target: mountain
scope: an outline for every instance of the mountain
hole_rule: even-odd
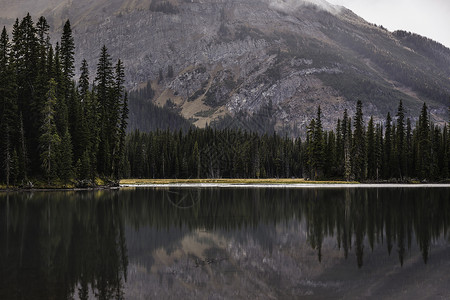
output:
[[[274,123],[278,129],[304,131],[311,118],[316,115],[317,105],[322,107],[324,128],[332,128],[345,109],[352,115],[358,99],[362,100],[365,119],[374,114],[376,120],[384,120],[388,111],[395,113],[399,100],[403,100],[409,118],[416,118],[424,101],[430,107],[433,120],[438,123],[448,120],[448,108],[450,104],[450,49],[424,37],[402,31],[390,32],[382,27],[367,22],[346,8],[331,5],[324,1],[266,0],[95,0],[37,0],[7,1],[6,10],[0,13],[0,21],[12,25],[11,16],[22,17],[28,10],[37,18],[41,13],[47,18],[54,31],[59,33],[65,19],[70,18],[75,36],[77,64],[85,57],[90,65],[93,75],[101,46],[106,44],[113,58],[121,58],[126,65],[127,87],[137,90],[150,80],[154,93],[153,102],[162,107],[169,100],[184,117],[200,127],[212,122],[219,124],[233,124],[244,115],[251,124],[248,128],[263,127],[265,122]]]

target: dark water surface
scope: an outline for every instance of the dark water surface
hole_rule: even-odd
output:
[[[400,188],[320,188],[304,189],[274,188],[143,188],[106,191],[12,193],[0,195],[0,299],[260,299],[424,299],[450,299],[450,247],[448,230],[450,225],[450,188]]]

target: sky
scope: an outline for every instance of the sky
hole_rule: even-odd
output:
[[[450,48],[450,0],[326,0],[331,3],[344,6],[369,22],[382,25],[391,31],[400,29],[413,32],[430,38],[439,42]]]

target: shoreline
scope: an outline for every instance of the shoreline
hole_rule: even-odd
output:
[[[306,183],[291,184],[275,183],[258,184],[236,183],[168,183],[166,184],[121,184],[119,188],[286,188],[295,188],[299,189],[304,188],[450,188],[450,184],[435,183],[429,184],[416,184],[394,183],[322,183],[314,183],[310,184]]]
[[[106,190],[117,190],[129,188],[450,188],[450,181],[423,183],[415,181],[406,183],[398,182],[362,182],[330,181],[312,181],[301,179],[275,179],[270,179],[122,179],[118,184],[112,185],[102,185],[91,187],[71,187],[63,186],[22,188],[14,187],[8,189],[4,188],[0,188],[0,192],[43,192],[62,191],[66,192]]]

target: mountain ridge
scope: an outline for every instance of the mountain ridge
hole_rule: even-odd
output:
[[[124,60],[127,70],[127,84],[130,89],[138,89],[141,84],[150,80],[155,91],[153,102],[163,107],[170,98],[185,118],[193,120],[195,125],[202,127],[218,118],[243,112],[250,115],[258,114],[270,101],[274,108],[273,117],[278,128],[291,126],[303,132],[310,119],[315,116],[317,106],[321,104],[325,128],[332,128],[345,109],[353,113],[357,99],[363,100],[366,119],[374,114],[376,120],[383,120],[387,111],[393,111],[402,99],[411,117],[417,116],[423,102],[428,102],[434,122],[441,123],[448,119],[447,110],[450,98],[450,49],[426,38],[400,31],[390,32],[381,27],[368,23],[348,9],[330,5],[330,9],[322,9],[319,2],[292,6],[295,1],[184,1],[112,0],[106,7],[103,0],[92,3],[88,1],[61,1],[51,10],[44,11],[55,31],[65,18],[71,18],[77,50],[77,63],[86,57],[93,72],[100,47],[108,43],[112,57]],[[167,77],[169,67],[173,69],[173,76]]]

